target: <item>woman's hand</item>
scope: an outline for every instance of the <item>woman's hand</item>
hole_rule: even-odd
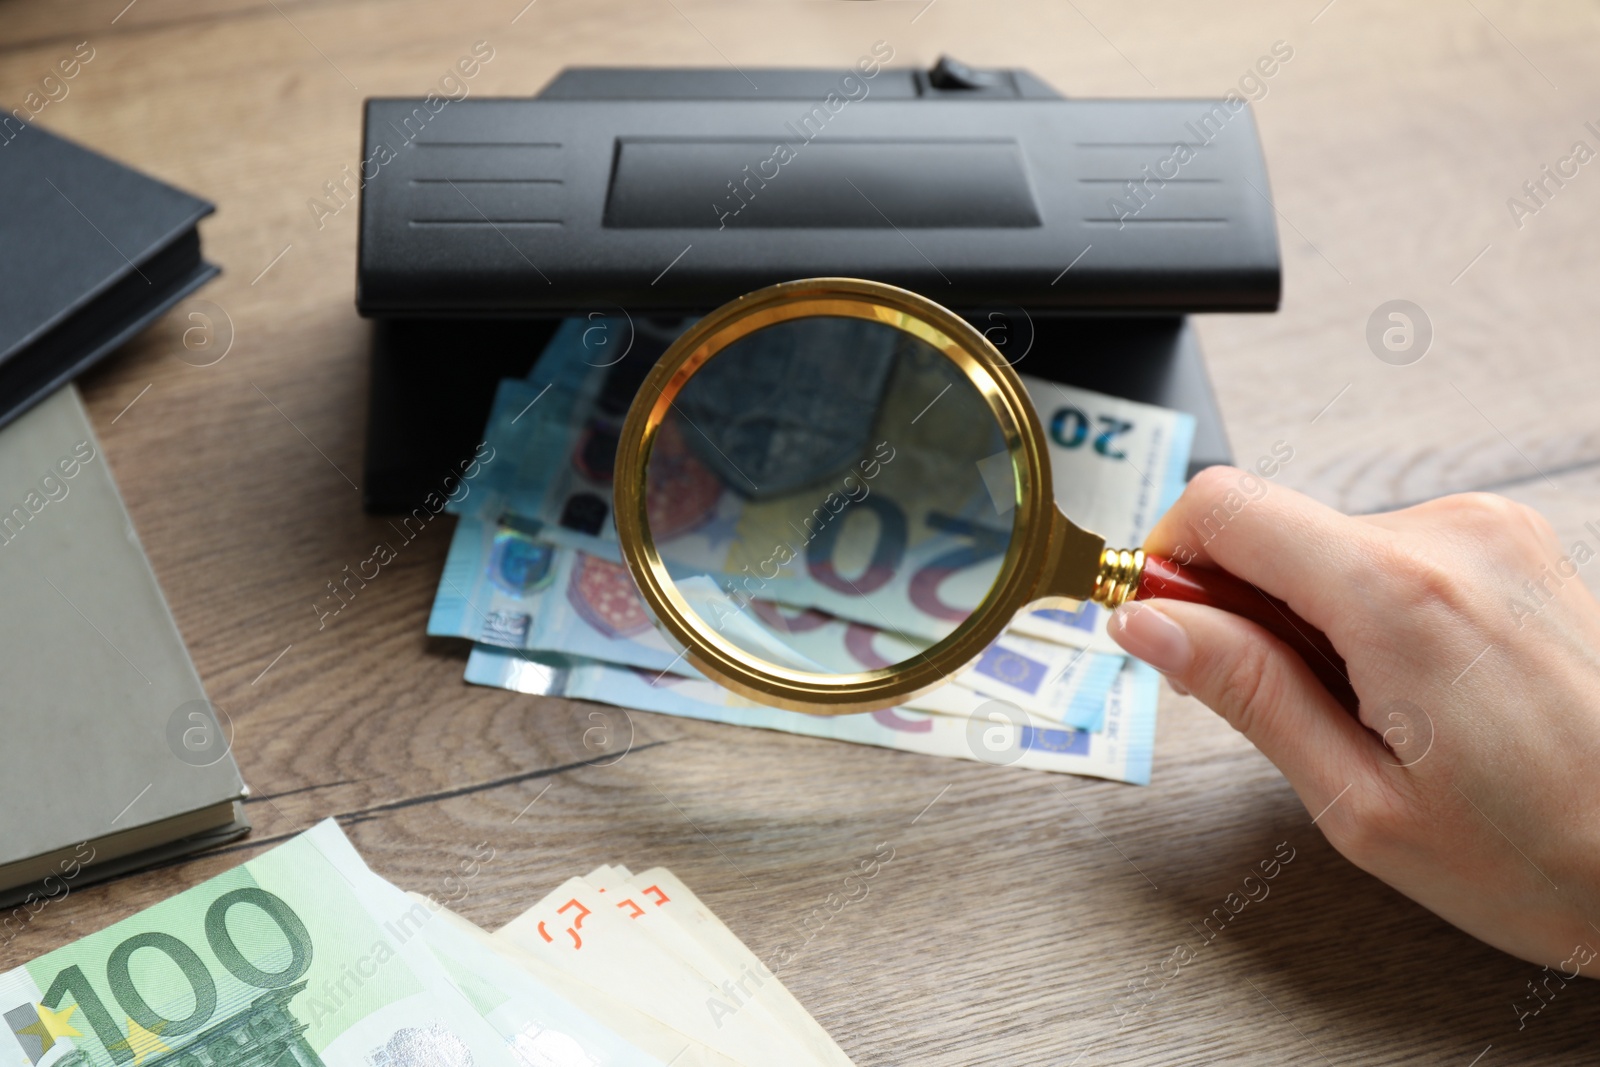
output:
[[[1272,487],[1239,470],[1220,466],[1200,473],[1152,533],[1145,547],[1186,564],[1219,567],[1286,601],[1305,620],[1324,631],[1344,659],[1360,703],[1359,720],[1342,710],[1299,658],[1253,623],[1205,606],[1159,600],[1130,603],[1117,610],[1109,632],[1127,651],[1159,669],[1180,692],[1191,692],[1243,733],[1282,771],[1333,846],[1352,862],[1484,942],[1536,963],[1599,975],[1600,887],[1600,607],[1579,576],[1600,544],[1562,545],[1539,513],[1493,494],[1463,494],[1386,514],[1350,518],[1289,489]]]

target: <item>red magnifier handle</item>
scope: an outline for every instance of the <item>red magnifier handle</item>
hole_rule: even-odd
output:
[[[1247,582],[1219,569],[1185,566],[1159,555],[1146,554],[1140,581],[1131,599],[1173,599],[1212,606],[1255,622],[1296,652],[1335,698],[1350,712],[1355,712],[1359,701],[1349,681],[1345,662],[1324,635],[1293,612],[1282,600],[1272,597]]]

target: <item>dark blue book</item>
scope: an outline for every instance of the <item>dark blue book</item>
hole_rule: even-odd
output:
[[[0,360],[0,427],[6,424],[124,343],[219,271],[202,257],[197,222],[215,209],[213,205],[31,124],[18,129],[11,122],[0,133]]]

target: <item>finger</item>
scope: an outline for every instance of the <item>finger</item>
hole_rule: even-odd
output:
[[[1353,782],[1362,781],[1375,770],[1383,750],[1378,740],[1336,702],[1300,658],[1256,624],[1208,606],[1168,601],[1127,603],[1114,613],[1108,632],[1126,651],[1150,664],[1222,716],[1281,770],[1313,814]]]
[[[1219,567],[1289,603],[1298,614],[1325,631],[1349,607],[1351,584],[1365,584],[1372,574],[1373,545],[1382,535],[1372,524],[1354,519],[1288,488],[1271,486],[1255,475],[1229,467],[1211,467],[1199,473],[1147,538],[1145,549],[1175,559],[1180,563]]]

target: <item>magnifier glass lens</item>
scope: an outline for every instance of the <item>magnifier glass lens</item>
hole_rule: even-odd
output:
[[[700,367],[679,392],[652,445],[645,476],[648,531],[680,594],[709,630],[773,666],[824,674],[851,674],[904,662],[952,632],[987,598],[1011,541],[1017,493],[1012,458],[1002,431],[981,393],[946,355],[913,335],[876,321],[810,316],[765,327],[729,345]]]

